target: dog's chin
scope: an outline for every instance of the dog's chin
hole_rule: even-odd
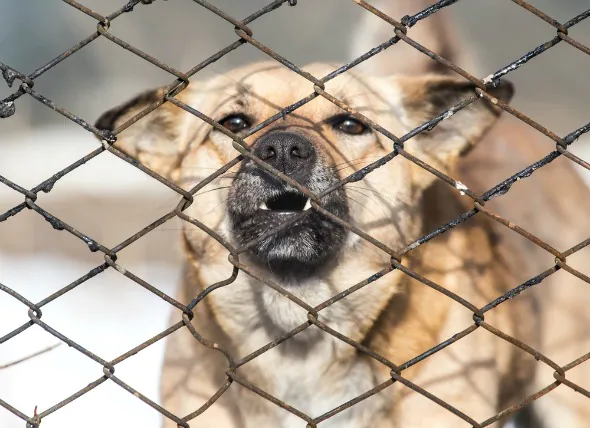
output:
[[[318,233],[311,228],[301,225],[296,225],[288,231],[264,240],[251,251],[257,261],[268,268],[276,275],[293,279],[303,279],[318,273],[318,270],[328,267],[336,257],[338,252],[332,239],[323,240],[315,239]]]
[[[286,282],[291,284],[318,274],[321,270],[329,268],[339,255],[345,240],[346,231],[340,226],[333,223],[316,213],[311,213],[307,217],[264,239],[249,248],[248,252],[259,267],[266,269],[283,279],[290,279]],[[239,243],[243,245],[250,241],[255,240],[273,228],[279,226],[297,213],[270,213],[264,212],[255,214],[246,220],[238,223],[234,223],[233,232]]]

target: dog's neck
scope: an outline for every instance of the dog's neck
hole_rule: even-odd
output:
[[[275,341],[297,327],[309,326],[271,352],[279,352],[282,357],[290,356],[302,362],[311,357],[318,368],[326,367],[334,360],[353,359],[356,351],[352,346],[314,325],[314,318],[308,318],[309,311],[275,290],[240,271],[237,279],[231,284],[213,291],[201,304],[205,304],[228,341],[227,345],[237,357],[242,358],[269,343]],[[388,301],[387,297],[394,293],[401,276],[401,272],[391,272],[382,278],[323,308],[318,313],[317,324],[324,323],[333,330],[359,343],[363,342]],[[369,278],[383,267],[368,263],[361,273],[358,264],[348,264],[346,259],[341,259],[329,276],[311,276],[297,283],[281,283],[269,272],[261,272],[260,277],[271,278],[289,293],[313,308],[327,301],[352,284],[350,278]],[[200,287],[211,282],[213,275],[228,270],[212,264],[194,262],[189,265],[193,273],[190,277],[197,278]],[[360,258],[367,248],[361,247],[347,253],[346,258]],[[197,291],[196,284],[187,284],[187,288],[191,294]],[[387,258],[383,258],[383,265],[387,266]],[[349,266],[353,266],[356,272],[351,272]]]

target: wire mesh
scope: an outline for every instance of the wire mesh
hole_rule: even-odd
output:
[[[0,405],[24,421],[27,427],[37,428],[45,418],[107,381],[113,382],[182,427],[189,427],[189,421],[196,419],[236,382],[300,418],[309,427],[313,427],[398,382],[440,405],[474,427],[485,427],[513,413],[562,385],[590,397],[589,391],[567,379],[567,372],[590,358],[590,352],[562,367],[535,349],[488,324],[485,320],[485,314],[562,269],[588,283],[590,278],[567,264],[567,258],[590,244],[590,238],[564,251],[558,250],[521,227],[488,209],[485,204],[491,199],[505,195],[516,181],[527,178],[562,155],[588,170],[590,165],[569,151],[569,146],[590,129],[590,123],[561,138],[557,135],[517,110],[494,98],[486,91],[498,85],[502,78],[560,43],[564,42],[589,55],[590,49],[567,34],[568,30],[590,16],[590,9],[562,24],[523,0],[511,0],[555,28],[556,36],[481,80],[412,39],[410,29],[444,8],[460,0],[442,0],[412,16],[405,16],[398,20],[389,16],[362,0],[352,0],[360,7],[390,24],[395,36],[350,62],[319,78],[308,73],[256,39],[248,24],[284,5],[297,6],[297,0],[275,0],[241,21],[203,0],[193,0],[197,7],[205,8],[227,21],[239,37],[236,41],[185,72],[177,70],[113,35],[109,30],[119,16],[150,4],[154,0],[133,0],[106,17],[73,0],[61,0],[97,21],[96,31],[72,47],[28,75],[0,62],[0,71],[11,88],[16,80],[22,82],[15,92],[0,102],[0,119],[16,114],[15,100],[27,95],[59,113],[98,137],[103,142],[95,150],[28,190],[0,175],[0,182],[23,195],[24,201],[0,215],[0,222],[4,222],[26,209],[35,211],[55,229],[64,231],[83,241],[90,251],[104,253],[104,262],[73,282],[35,304],[5,284],[0,284],[0,290],[17,300],[28,308],[29,321],[0,338],[1,345],[35,325],[97,363],[103,372],[95,381],[49,408],[30,416],[0,398]],[[194,195],[206,185],[245,158],[251,159],[261,168],[297,188],[311,199],[311,207],[392,257],[391,266],[380,271],[315,307],[310,306],[270,279],[260,277],[238,259],[253,243],[235,248],[221,236],[184,212],[193,202]],[[318,319],[318,312],[395,270],[400,271],[449,297],[473,312],[473,325],[399,366],[384,357],[332,329]],[[255,156],[245,143],[244,139],[318,97],[322,97],[349,113],[392,141],[393,149],[390,154],[362,168],[321,193],[316,194]],[[451,177],[414,157],[403,148],[405,142],[474,102],[481,97],[493,102],[500,108],[555,141],[555,150],[481,194],[476,194]],[[397,156],[401,156],[425,169],[457,190],[461,189],[473,202],[473,208],[460,216],[399,250],[395,250],[323,208],[321,198],[347,184],[358,181]],[[421,245],[478,215],[488,217],[519,234],[555,257],[555,265],[522,283],[480,308],[432,282],[402,264],[402,257]],[[400,138],[326,91],[326,83],[401,41],[411,46],[474,84],[477,93]],[[485,420],[479,422],[404,377],[405,370],[472,333],[478,329],[483,329],[530,354],[553,370],[555,382]],[[313,325],[383,364],[391,370],[390,379],[359,396],[318,417],[311,417],[259,388],[237,373],[240,367],[305,330]],[[181,198],[176,208],[111,249],[47,211],[37,203],[38,192],[50,192],[57,181],[97,156],[116,156],[173,190]],[[101,37],[114,43],[169,73],[174,79],[164,90],[162,97],[113,131],[100,130],[84,119],[61,107],[35,90],[35,80]],[[102,274],[108,269],[115,270],[161,298],[181,312],[181,318],[176,324],[111,361],[107,361],[64,335],[43,320],[42,308],[92,278]],[[230,132],[214,120],[178,99],[177,95],[186,88],[191,78],[212,63],[245,44],[251,45],[310,82],[314,90],[308,96],[285,108],[241,136]],[[237,152],[235,159],[187,191],[134,160],[114,146],[120,133],[165,103],[171,103],[192,114],[230,137]],[[176,217],[192,224],[210,235],[226,248],[234,268],[232,275],[224,281],[209,285],[186,306],[131,272],[118,262],[118,253],[159,226]],[[228,362],[227,381],[203,406],[186,415],[173,414],[116,376],[116,366],[158,341],[183,328],[187,328],[198,342],[223,354]],[[191,323],[196,306],[210,293],[235,281],[240,273],[252,276],[280,293],[308,312],[308,321],[238,361],[227,351],[200,335]],[[304,213],[268,232],[266,236],[277,233],[308,214]]]

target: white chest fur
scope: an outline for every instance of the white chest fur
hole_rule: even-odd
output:
[[[257,386],[301,412],[313,418],[320,417],[372,389],[387,379],[377,379],[366,357],[347,353],[347,358],[341,358],[342,346],[349,346],[323,332],[317,337],[316,332],[310,331],[309,336],[315,336],[313,345],[301,344],[301,350],[296,350],[297,343],[292,342],[284,349],[272,349],[239,369],[239,373],[254,383],[258,380],[261,384]],[[288,428],[306,426],[301,418],[274,404],[270,403],[244,388],[240,388],[237,399],[244,399],[256,404],[241,407],[247,427],[275,427]],[[386,400],[391,400],[390,394],[382,393],[363,402],[332,416],[321,424],[326,427],[349,427],[370,426],[370,421],[384,406]],[[258,409],[258,405],[263,405],[264,411],[256,410],[250,414],[249,409]],[[258,374],[250,379],[249,374]]]

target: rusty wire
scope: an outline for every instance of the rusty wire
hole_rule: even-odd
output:
[[[104,16],[73,0],[61,0],[97,21],[97,31],[27,76],[0,61],[0,71],[10,87],[16,79],[22,83],[15,92],[0,102],[0,117],[5,118],[15,114],[15,101],[27,94],[100,138],[103,143],[97,149],[30,189],[26,189],[0,175],[0,182],[21,194],[25,201],[0,215],[1,223],[25,209],[36,211],[55,229],[67,231],[85,243],[91,252],[103,252],[105,262],[36,304],[6,285],[0,284],[0,290],[16,299],[28,308],[29,321],[0,338],[1,345],[35,324],[102,366],[102,375],[84,388],[47,409],[30,416],[0,398],[0,405],[24,421],[29,428],[37,428],[43,419],[107,381],[112,381],[182,427],[189,427],[188,422],[204,412],[236,382],[299,417],[310,428],[398,382],[440,405],[475,427],[485,427],[513,413],[562,384],[589,397],[590,392],[566,378],[566,372],[590,358],[590,352],[564,366],[560,366],[533,348],[486,323],[484,314],[562,269],[588,283],[590,278],[568,265],[567,258],[590,244],[590,238],[565,251],[559,251],[521,227],[491,211],[485,205],[488,200],[504,195],[517,180],[525,179],[560,156],[564,156],[588,170],[590,165],[567,150],[581,134],[590,131],[590,123],[573,131],[562,138],[515,109],[494,98],[486,90],[498,85],[503,77],[563,41],[589,55],[590,48],[568,36],[567,30],[590,16],[590,9],[562,24],[523,0],[512,1],[556,28],[556,36],[482,80],[411,39],[411,28],[441,9],[455,4],[460,0],[442,0],[414,15],[394,19],[362,0],[352,1],[391,25],[394,36],[361,56],[320,78],[311,75],[257,40],[248,24],[287,3],[295,7],[297,0],[275,0],[243,20],[238,20],[204,0],[192,0],[233,25],[239,39],[186,72],[176,70],[108,32],[118,16],[149,4],[154,0],[133,0],[108,16]],[[246,157],[280,179],[296,187],[311,199],[313,208],[391,256],[391,265],[316,306],[310,306],[274,282],[257,274],[238,259],[254,242],[236,248],[198,220],[185,214],[197,192]],[[317,318],[320,311],[395,270],[398,270],[447,296],[473,312],[473,324],[425,352],[400,365],[396,365],[382,356],[332,329]],[[317,195],[253,155],[242,140],[318,97],[323,97],[356,117],[392,141],[392,153],[353,173],[334,186]],[[404,151],[404,143],[416,135],[435,126],[453,112],[460,111],[481,96],[556,142],[555,150],[480,195],[459,185],[457,181]],[[399,42],[406,43],[473,83],[477,87],[475,95],[399,138],[325,91],[325,83]],[[369,173],[398,156],[402,156],[433,174],[473,200],[473,209],[397,251],[327,211],[321,205],[321,198],[345,184],[361,180]],[[417,247],[477,215],[486,216],[521,235],[555,257],[554,265],[480,308],[404,266],[402,257]],[[480,327],[523,350],[553,369],[555,381],[518,403],[483,421],[477,421],[403,377],[403,371],[460,340]],[[313,418],[262,390],[237,373],[237,369],[313,325],[389,367],[392,377],[376,387],[324,414]],[[39,192],[49,193],[58,180],[104,152],[117,156],[175,191],[182,198],[175,209],[112,248],[108,248],[89,235],[77,230],[36,203]],[[101,36],[169,73],[175,78],[165,89],[163,97],[111,132],[100,130],[85,120],[57,105],[33,88],[37,78]],[[42,308],[92,278],[112,268],[183,312],[181,318],[176,324],[111,361],[106,361],[42,321]],[[312,83],[313,92],[251,129],[242,137],[233,134],[205,115],[176,98],[196,73],[243,44],[250,44]],[[230,136],[238,153],[235,159],[187,191],[147,168],[114,147],[118,134],[166,102],[174,104]],[[192,224],[209,234],[228,250],[234,272],[225,280],[208,286],[186,306],[130,272],[117,261],[119,252],[157,227],[175,217]],[[227,380],[205,404],[188,415],[174,415],[117,377],[115,371],[117,365],[185,326],[202,345],[221,352],[228,361]],[[232,355],[197,332],[191,322],[195,308],[206,295],[232,283],[240,272],[251,276],[285,296],[308,312],[308,321],[238,361]],[[308,214],[309,210],[264,235],[273,235]]]

